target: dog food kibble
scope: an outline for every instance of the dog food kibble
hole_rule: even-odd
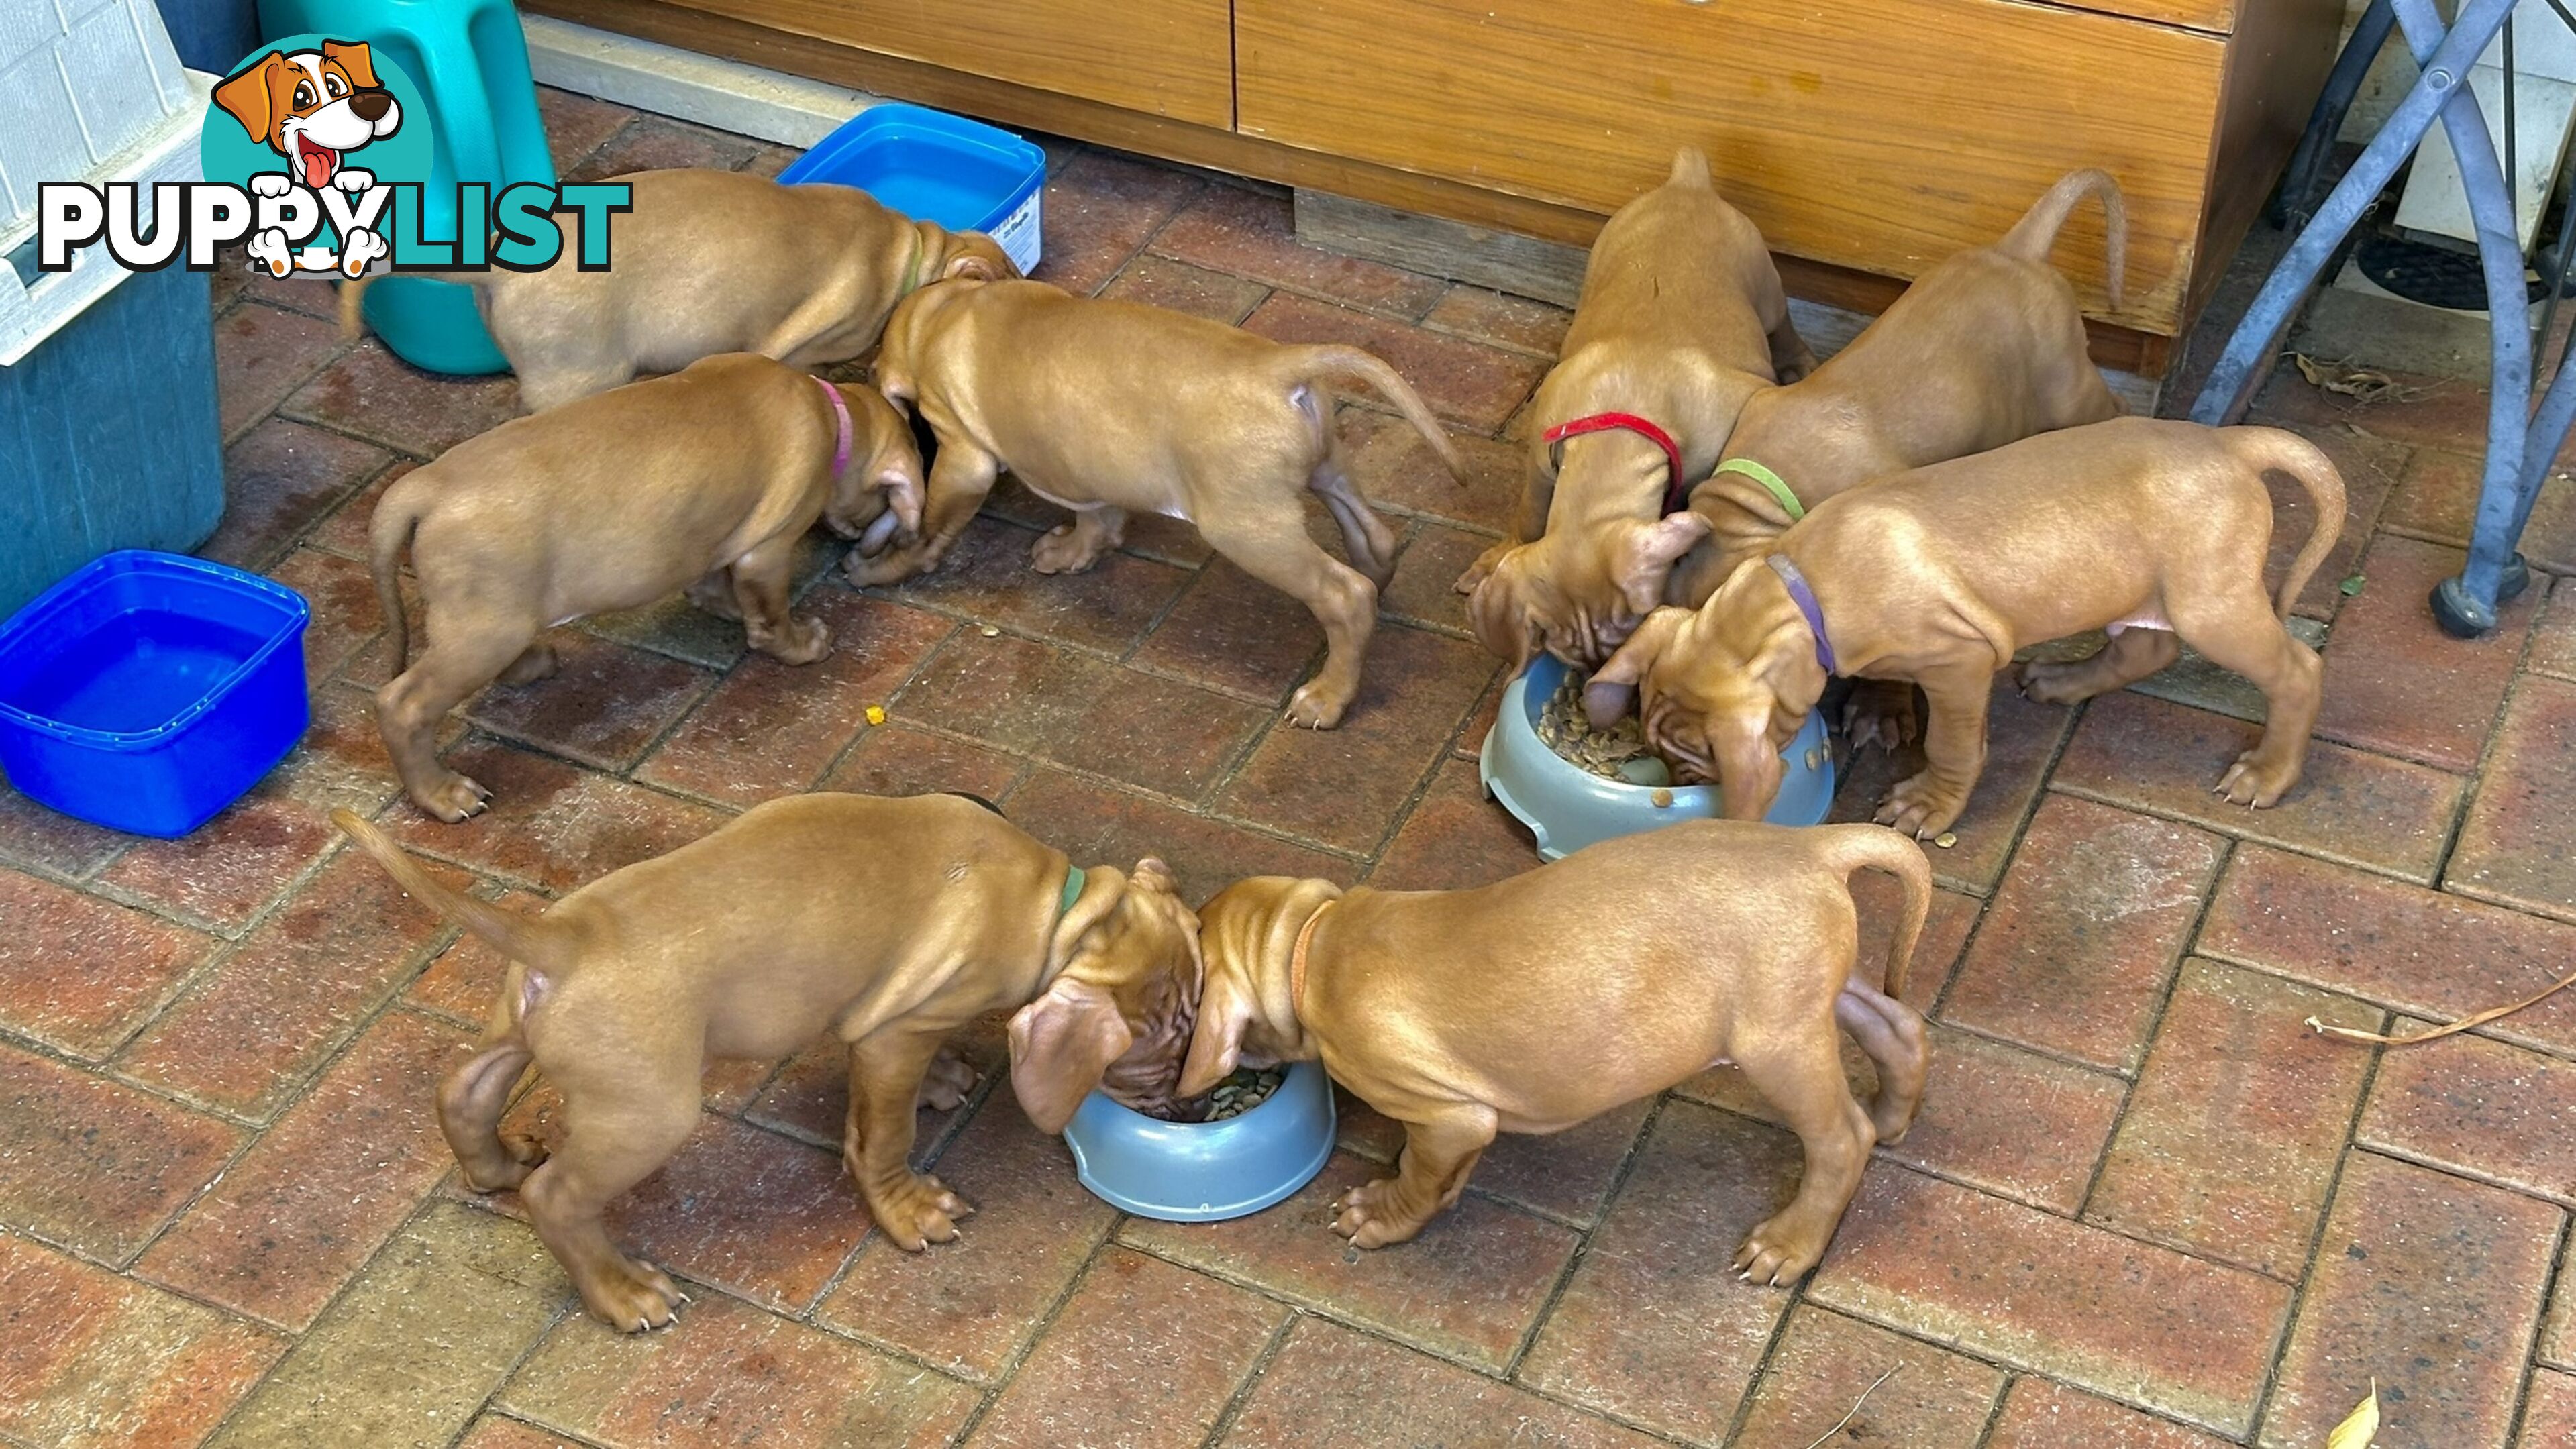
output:
[[[981,626],[979,632],[983,638],[998,638],[1002,632],[997,626],[987,625]]]
[[[1933,842],[1936,847],[1946,849],[1954,847],[1957,843],[1958,838],[1955,832],[1945,831],[1935,836]]]
[[[1658,788],[1651,793],[1650,800],[1651,804],[1658,809],[1670,808],[1674,802],[1673,792],[1667,788]]]
[[[1595,730],[1581,704],[1581,680],[1570,674],[1543,706],[1535,729],[1540,738],[1560,757],[1597,776],[1657,788],[1671,783],[1668,769],[1647,747],[1638,721],[1633,715],[1622,718],[1608,730]],[[1630,765],[1639,767],[1632,775]]]
[[[867,723],[872,726],[884,725],[888,716],[882,706],[870,705],[865,709],[865,718]]]
[[[1256,1107],[1275,1091],[1286,1074],[1284,1066],[1265,1069],[1241,1069],[1224,1079],[1206,1096],[1174,1102],[1167,1110],[1153,1114],[1166,1120],[1187,1123],[1210,1123],[1230,1119]]]

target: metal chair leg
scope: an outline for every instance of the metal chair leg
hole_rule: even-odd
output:
[[[2270,207],[2274,224],[2293,232],[2308,226],[2318,212],[2312,199],[2344,118],[2369,70],[2397,24],[2391,0],[2370,0],[2330,73]]]

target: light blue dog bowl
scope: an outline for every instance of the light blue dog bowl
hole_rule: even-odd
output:
[[[1319,1173],[1334,1149],[1336,1118],[1329,1079],[1316,1062],[1293,1063],[1276,1090],[1255,1107],[1220,1123],[1166,1122],[1132,1111],[1096,1091],[1083,1102],[1064,1132],[1083,1185],[1102,1200],[1138,1216],[1173,1222],[1210,1222],[1252,1214],[1291,1196]]]
[[[1480,752],[1480,777],[1488,794],[1534,832],[1539,857],[1550,861],[1599,841],[1690,820],[1719,817],[1723,812],[1718,790],[1707,785],[1670,787],[1665,806],[1654,803],[1657,789],[1597,776],[1558,756],[1536,733],[1538,716],[1565,679],[1566,665],[1544,654],[1505,688],[1497,719]],[[1822,823],[1830,811],[1836,777],[1822,717],[1812,712],[1782,754],[1785,770],[1778,796],[1765,819],[1775,825],[1808,826]]]

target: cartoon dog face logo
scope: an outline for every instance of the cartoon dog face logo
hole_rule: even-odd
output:
[[[343,156],[396,132],[402,120],[400,104],[377,80],[367,44],[324,41],[319,50],[271,53],[214,88],[215,103],[238,120],[251,137],[288,159],[296,179],[316,191],[333,184],[353,193],[373,185],[371,173],[343,166]]]

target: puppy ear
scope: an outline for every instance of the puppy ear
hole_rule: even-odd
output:
[[[1687,510],[1671,514],[1652,524],[1633,521],[1623,524],[1611,552],[1611,577],[1633,611],[1642,617],[1660,605],[1667,581],[1676,563],[1712,532],[1709,521],[1696,513]]]
[[[1501,553],[1469,593],[1466,608],[1473,632],[1486,649],[1518,669],[1526,666],[1539,651],[1538,632],[1521,600],[1521,551],[1516,547]]]
[[[1134,1039],[1115,1001],[1099,987],[1060,976],[1038,999],[1014,1014],[1007,1026],[1012,1083],[1023,1110],[1042,1133],[1061,1134],[1082,1101],[1098,1085],[1105,1070],[1128,1050]]]
[[[1654,609],[1624,644],[1591,677],[1583,690],[1586,715],[1596,728],[1607,728],[1634,709],[1637,691],[1648,671],[1668,647],[1680,624],[1692,616],[1688,610],[1668,606]]]
[[[1766,709],[1746,716],[1706,722],[1710,750],[1719,775],[1719,786],[1724,818],[1740,821],[1762,821],[1774,803],[1785,773],[1783,761],[1768,739],[1769,713]]]
[[[279,54],[272,52],[254,65],[216,85],[212,93],[216,104],[237,120],[253,140],[263,145],[272,145],[275,139],[274,78],[287,64]]]
[[[1005,279],[1003,273],[994,266],[990,259],[972,252],[960,252],[949,259],[941,273],[942,280],[996,281]]]
[[[1237,1069],[1243,1037],[1257,1017],[1248,987],[1236,972],[1210,970],[1206,975],[1192,1039],[1177,1089],[1183,1099],[1205,1094]]]
[[[326,39],[320,47],[326,63],[337,63],[357,89],[382,89],[372,68],[371,51],[366,42],[345,43]]]

